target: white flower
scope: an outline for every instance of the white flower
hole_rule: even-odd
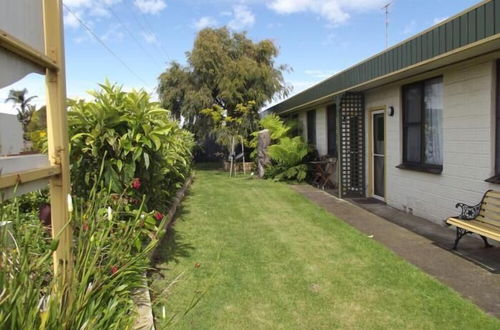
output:
[[[108,220],[111,221],[112,221],[112,211],[111,207],[108,206],[107,211]]]
[[[46,296],[45,295],[41,297],[39,301],[38,308],[41,312],[43,312],[47,311],[49,303],[50,303],[50,295]]]
[[[73,205],[72,198],[70,194],[68,194],[67,197],[67,202],[68,212],[71,213],[73,212]]]

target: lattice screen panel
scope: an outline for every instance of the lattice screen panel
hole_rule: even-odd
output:
[[[340,168],[341,194],[343,198],[348,197],[365,197],[365,143],[364,114],[364,104],[363,95],[359,93],[347,93],[342,96],[340,104],[340,135],[341,161]]]

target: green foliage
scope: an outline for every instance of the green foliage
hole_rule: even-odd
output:
[[[11,89],[5,102],[10,102],[14,103],[17,107],[17,116],[18,120],[22,125],[23,130],[24,134],[23,137],[25,141],[29,140],[28,130],[27,128],[32,119],[32,117],[36,110],[36,107],[30,103],[38,96],[33,96],[27,97],[28,91],[26,88],[22,90],[17,90]]]
[[[210,109],[216,106],[220,107],[228,118],[237,118],[243,116],[237,108],[253,103],[248,130],[248,134],[257,128],[258,115],[257,111],[267,102],[277,96],[286,96],[289,90],[285,85],[282,73],[288,69],[285,65],[276,65],[275,60],[278,54],[278,47],[270,40],[255,42],[248,38],[245,33],[235,33],[225,28],[215,29],[208,28],[200,31],[194,43],[193,49],[187,53],[187,59],[188,65],[184,67],[174,61],[167,70],[160,75],[158,89],[162,105],[167,109],[171,109],[176,118],[184,117],[187,128],[193,132],[201,139],[213,132],[215,122],[203,120],[202,109]]]
[[[273,113],[261,119],[259,123],[262,129],[268,129],[270,134],[272,144],[268,149],[268,154],[272,162],[266,169],[266,177],[279,181],[296,181],[300,182],[304,180],[307,174],[307,167],[303,162],[309,151],[308,145],[303,140],[301,136],[291,137],[295,122],[286,122]],[[250,143],[250,147],[257,148],[258,142],[258,131],[251,134],[253,137]],[[256,149],[251,155],[252,159],[256,157]]]
[[[274,114],[269,115],[259,120],[260,128],[261,130],[265,129],[269,129],[270,136],[272,141],[276,141],[283,137],[289,136],[292,127],[287,126],[283,120],[278,116]],[[259,131],[257,131],[252,133],[252,138],[249,143],[249,147],[254,149],[250,156],[253,160],[257,154],[258,139]]]
[[[279,181],[292,180],[300,182],[306,178],[307,172],[307,166],[301,162],[308,153],[308,147],[301,137],[295,137],[293,138],[285,137],[280,139],[278,143],[268,147],[268,154],[273,163],[267,170],[266,174],[274,179]]]
[[[0,239],[0,265],[0,329],[130,329],[136,315],[131,293],[143,286],[143,275],[149,267],[149,255],[157,243],[166,219],[157,220],[152,214],[130,206],[125,199],[115,197],[107,192],[104,187],[99,186],[100,194],[94,188],[86,198],[76,199],[71,221],[74,231],[74,245],[73,250],[75,263],[70,282],[72,286],[61,289],[58,277],[54,277],[52,270],[52,252],[57,246],[57,239],[53,241],[50,237],[50,229],[42,226],[35,212],[20,212],[21,206],[17,200],[0,206],[0,221],[13,221],[13,230],[7,234],[14,239],[14,243],[7,246],[5,236]]]
[[[95,183],[92,179],[97,177],[104,160],[103,180],[113,193],[119,193],[128,188],[126,192],[131,200],[140,200],[145,194],[147,210],[164,210],[168,205],[168,201],[183,183],[190,172],[192,135],[179,127],[177,122],[171,119],[168,111],[159,107],[157,103],[151,102],[149,94],[142,90],[129,92],[125,92],[118,86],[105,82],[98,91],[90,92],[94,99],[93,101],[75,100],[69,102],[68,116],[71,148],[70,156],[73,191],[78,195],[85,196]],[[139,179],[140,187],[132,189],[131,184],[134,179]]]
[[[46,106],[42,106],[42,107],[34,112],[31,118],[31,120],[26,127],[26,135],[28,139],[32,142],[33,146],[33,150],[41,152],[46,153],[48,148],[46,136],[47,136],[47,119]]]
[[[266,116],[259,121],[263,129],[267,129],[270,131],[270,135],[272,140],[278,140],[284,137],[289,136],[290,130],[291,132],[291,127],[286,125],[284,121],[280,119],[280,117],[274,114]]]
[[[200,112],[206,120],[210,121],[212,129],[211,133],[215,138],[216,142],[227,149],[228,153],[230,153],[233,142],[237,145],[242,141],[246,143],[246,138],[255,128],[255,101],[251,101],[246,104],[238,104],[234,113],[234,116],[229,116],[223,108],[217,105],[210,108],[204,109]]]

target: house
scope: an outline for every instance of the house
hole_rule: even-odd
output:
[[[500,0],[488,0],[483,2],[361,62],[266,110],[284,117],[297,116],[303,126],[304,137],[316,147],[320,155],[329,154],[338,157],[337,175],[340,197],[375,197],[398,209],[441,223],[446,217],[456,214],[455,204],[459,201],[477,204],[487,189],[500,189]]]
[[[16,115],[4,113],[0,113],[0,157],[8,155],[18,154],[23,151],[24,146],[23,131],[22,126],[18,119]]]

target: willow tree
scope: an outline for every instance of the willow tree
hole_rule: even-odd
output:
[[[225,27],[216,29],[208,28],[200,31],[197,36],[192,50],[186,53],[187,62],[185,66],[173,61],[167,70],[160,75],[158,89],[161,103],[163,107],[171,110],[173,115],[184,120],[185,127],[194,132],[198,139],[202,139],[219,127],[219,122],[212,120],[214,116],[207,116],[207,109],[211,109],[228,118],[233,122],[245,123],[244,127],[238,127],[239,133],[248,135],[258,126],[258,111],[268,102],[276,98],[284,97],[288,94],[289,90],[284,81],[283,74],[289,68],[285,65],[277,65],[275,61],[278,54],[278,48],[272,40],[253,41],[247,37],[246,33],[235,33]],[[240,111],[242,107],[252,109],[250,113]],[[236,120],[245,115],[245,120]]]

